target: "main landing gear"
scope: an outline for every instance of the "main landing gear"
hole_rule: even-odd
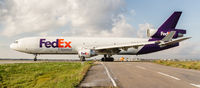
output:
[[[107,55],[109,56],[107,57],[106,53],[103,58],[102,57],[101,61],[114,61],[114,59],[115,58],[111,57],[111,55]]]
[[[37,61],[37,54],[33,54],[35,55],[34,60],[35,61]]]
[[[80,61],[85,61],[85,57],[84,56],[80,56]]]

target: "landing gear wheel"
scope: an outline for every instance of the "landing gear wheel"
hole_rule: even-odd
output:
[[[107,57],[107,61],[114,61],[114,58],[112,57],[108,58]]]
[[[103,61],[114,61],[114,58],[113,57],[107,58],[104,57],[100,60]]]
[[[35,54],[34,61],[37,61],[37,54]]]
[[[112,57],[111,56],[110,61],[114,61],[114,58]]]
[[[104,54],[104,57],[102,57],[101,61],[106,61],[107,57],[107,54]]]
[[[105,61],[106,59],[104,57],[100,60],[102,61]]]
[[[83,56],[81,56],[80,59],[80,61],[85,61],[85,57]]]

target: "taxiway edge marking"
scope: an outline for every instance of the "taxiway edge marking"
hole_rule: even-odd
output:
[[[200,88],[200,85],[195,84],[191,83],[189,84],[198,88]]]
[[[117,87],[117,85],[115,81],[111,76],[109,72],[107,67],[103,64],[103,62],[100,63],[104,66],[104,67],[108,76],[110,79],[114,87]]]
[[[138,68],[145,70],[147,68],[140,66],[135,66]]]
[[[158,72],[159,74],[172,78],[176,80],[181,80],[178,78],[173,76],[160,72]]]

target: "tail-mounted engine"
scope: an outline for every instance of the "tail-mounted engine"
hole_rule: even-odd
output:
[[[147,37],[151,37],[155,34],[157,30],[153,29],[147,29],[147,33],[146,31],[147,35]]]

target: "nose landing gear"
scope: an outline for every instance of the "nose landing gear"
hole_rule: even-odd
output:
[[[34,60],[35,61],[37,61],[37,54],[33,54],[35,55]]]
[[[81,56],[80,59],[80,61],[86,61],[84,56]]]

